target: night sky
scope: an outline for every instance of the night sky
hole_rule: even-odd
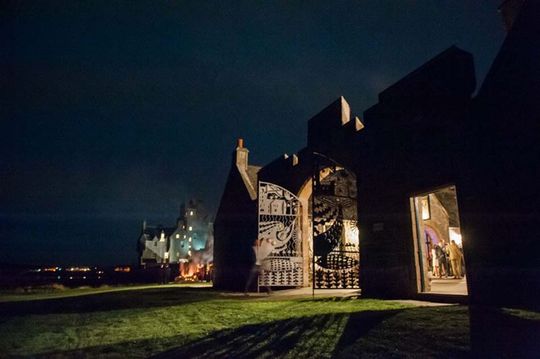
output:
[[[253,164],[264,164],[284,153],[294,153],[306,144],[307,120],[342,94],[357,116],[376,102],[378,93],[452,44],[474,54],[478,84],[482,81],[503,40],[504,30],[496,8],[501,1],[409,1],[271,2],[245,1],[213,2],[160,0],[152,1],[5,1],[0,7],[0,129],[2,134],[0,164],[0,263],[112,264],[137,262],[136,245],[143,218],[154,224],[173,225],[181,202],[198,197],[213,214],[218,206],[237,137],[244,137]]]

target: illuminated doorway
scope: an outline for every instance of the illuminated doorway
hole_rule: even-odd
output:
[[[359,289],[359,270],[360,266],[359,235],[357,224],[357,198],[356,177],[354,173],[323,155],[314,153],[315,158],[313,171],[300,188],[297,195],[278,185],[262,181],[258,181],[258,225],[257,258],[262,259],[258,285],[269,287],[311,287],[315,289]]]
[[[357,210],[356,177],[353,172],[325,156],[320,154],[314,154],[316,159],[312,176],[303,185],[298,195],[301,205],[301,230],[305,251],[304,271],[308,284],[314,289],[359,289],[360,254],[359,249],[359,233],[357,225]]]
[[[465,265],[463,253],[463,241],[461,233],[456,187],[450,185],[411,197],[411,206],[416,268],[418,291],[424,293],[451,294],[467,295],[467,287],[465,273]]]

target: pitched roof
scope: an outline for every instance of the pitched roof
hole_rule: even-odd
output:
[[[237,168],[240,174],[244,184],[249,194],[251,199],[254,200],[257,198],[257,177],[258,171],[262,168],[259,166],[248,165],[246,170],[239,166]]]
[[[143,235],[147,236],[150,239],[154,238],[155,236],[160,237],[161,233],[164,232],[166,238],[167,237],[168,237],[174,233],[174,231],[178,228],[174,227],[166,227],[156,226],[158,227],[147,226],[143,231]]]

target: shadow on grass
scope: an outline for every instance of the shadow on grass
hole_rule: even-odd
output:
[[[391,311],[369,311],[350,314],[333,314],[296,318],[262,324],[244,326],[236,329],[220,331],[197,341],[154,356],[156,358],[252,358],[265,357],[269,358],[284,357],[331,357],[367,333],[381,322],[399,312],[399,310]]]
[[[331,357],[362,336],[367,334],[370,330],[384,320],[393,316],[401,310],[390,311],[369,311],[350,314],[330,314],[296,318],[246,326],[218,331],[198,339],[186,336],[147,339],[110,345],[93,347],[76,350],[40,354],[40,357],[70,358],[85,357],[147,357],[157,353],[153,358],[269,358],[294,357],[302,358],[315,357]]]
[[[471,306],[470,310],[471,328],[471,335],[473,352],[487,358],[536,358],[540,357],[540,313],[536,312],[516,309],[503,309],[495,307],[485,306]]]
[[[428,307],[381,311],[364,311],[318,315],[280,320],[220,330],[206,335],[196,331],[178,331],[179,335],[171,337],[152,337],[100,346],[81,348],[77,350],[58,351],[38,354],[42,357],[68,358],[89,357],[127,357],[184,358],[335,358],[380,357],[441,357],[464,358],[470,357],[469,324],[468,308],[464,306],[448,306],[446,307]]]
[[[101,311],[111,311],[125,309],[129,309],[159,307],[184,304],[212,299],[219,296],[209,288],[176,288],[167,287],[163,288],[158,288],[135,290],[130,290],[111,292],[90,294],[78,296],[59,298],[41,299],[13,302],[6,302],[0,303],[0,316],[5,318],[19,315],[38,314],[49,314],[82,313]]]

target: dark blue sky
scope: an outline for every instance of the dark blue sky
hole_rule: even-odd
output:
[[[211,212],[217,208],[237,137],[244,137],[252,163],[263,164],[284,153],[292,153],[304,146],[308,119],[339,96],[344,95],[357,115],[376,102],[376,94],[452,44],[473,53],[480,83],[504,38],[503,25],[496,10],[499,1],[405,1],[276,2],[126,1],[11,1],[0,9],[0,108],[2,139],[0,206],[0,262],[105,264],[136,261],[136,242],[143,219],[167,225],[174,223],[181,202],[192,197],[202,199]]]

